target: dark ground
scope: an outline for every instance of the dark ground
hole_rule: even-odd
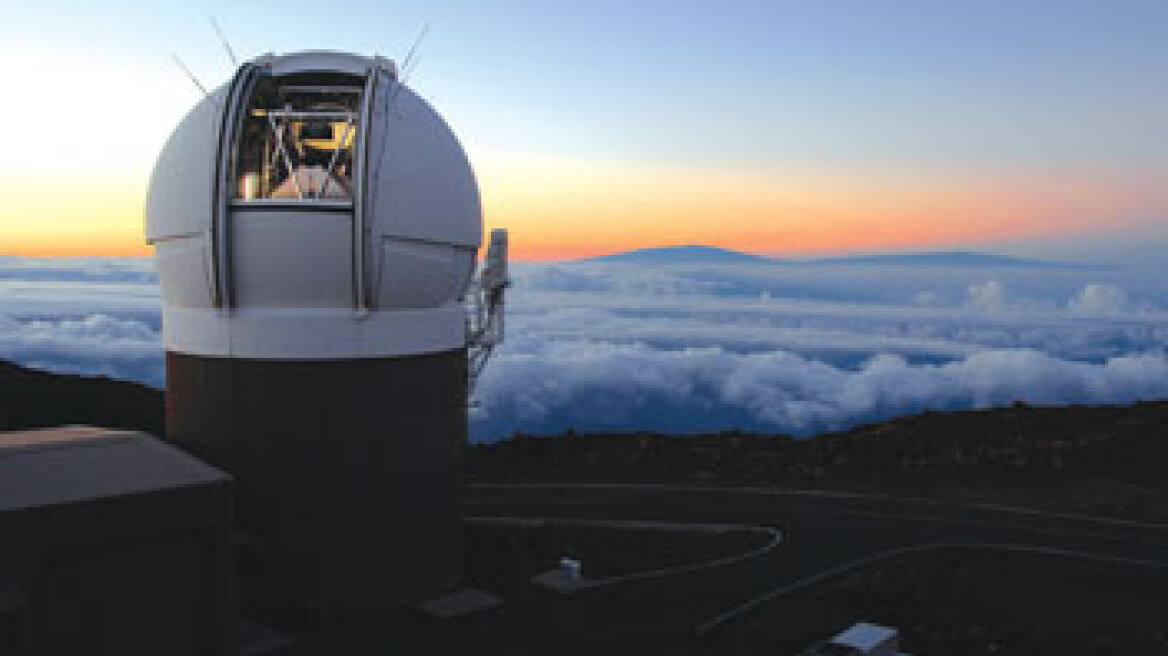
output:
[[[768,485],[802,489],[843,490],[996,503],[1144,520],[1168,522],[1168,402],[1159,401],[1117,406],[1043,408],[1019,404],[1003,409],[922,413],[808,439],[735,433],[678,437],[644,434],[537,437],[519,436],[500,443],[474,445],[467,462],[472,480],[496,481],[657,482],[720,485]]]
[[[1008,408],[971,411],[927,412],[806,439],[730,432],[712,435],[666,436],[648,434],[532,436],[518,435],[501,443],[470,445],[465,463],[470,481],[657,482],[721,485],[762,485],[821,490],[844,490],[996,503],[1152,521],[1168,520],[1168,400],[1121,406],[1032,407],[1020,403]],[[140,385],[106,378],[52,374],[0,361],[0,430],[78,423],[143,430],[160,436],[164,429],[163,392]]]
[[[467,619],[437,621],[406,608],[354,626],[305,633],[287,655],[402,653],[513,654],[778,654],[792,652],[861,619],[900,626],[905,650],[919,654],[1168,654],[1168,525],[1142,522],[1168,522],[1168,402],[1147,402],[1122,407],[1014,408],[915,415],[805,440],[733,433],[683,437],[649,435],[526,437],[468,448],[467,515],[548,520],[516,524],[468,524],[467,582],[505,598],[504,606]],[[0,429],[80,423],[162,432],[164,408],[161,391],[103,378],[52,375],[0,362]],[[580,519],[710,523],[779,529],[784,541],[769,552],[731,564],[596,588],[565,597],[532,586],[529,575],[554,567],[560,555],[580,556],[591,579],[709,560],[757,548],[762,538],[749,530],[658,531],[578,524]],[[1046,509],[1074,516],[1000,508],[990,504]],[[704,634],[696,629],[725,613],[730,617]],[[754,598],[761,601],[742,613],[731,612]]]
[[[162,392],[139,384],[96,376],[53,374],[0,360],[0,427],[3,431],[74,424],[82,424],[139,430],[161,436],[165,426],[164,396]]]
[[[527,586],[505,594],[510,610],[466,624],[468,633],[446,632],[443,653],[464,653],[471,645],[457,642],[459,635],[475,635],[473,653],[658,654],[709,656],[716,654],[790,654],[861,619],[900,627],[905,651],[917,654],[1008,654],[1013,655],[1168,654],[1168,527],[944,502],[741,487],[606,484],[576,485],[484,484],[469,488],[469,514],[625,519],[648,518],[677,522],[718,522],[775,527],[783,532],[783,542],[768,553],[724,566],[591,590],[558,599]],[[492,569],[512,551],[488,551],[468,553],[469,580],[497,592],[478,572]],[[533,572],[553,566],[553,551],[519,550],[536,556],[527,566]],[[647,535],[640,543],[640,552],[650,553],[666,547]],[[753,599],[759,602],[743,612],[735,612]],[[721,615],[727,620],[700,631]],[[586,566],[594,554],[578,553]],[[709,556],[690,551],[695,560]]]

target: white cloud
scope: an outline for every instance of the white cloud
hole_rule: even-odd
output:
[[[55,371],[103,375],[137,381],[160,387],[165,382],[160,333],[148,324],[137,320],[95,314],[77,318],[61,318],[20,320],[0,315],[0,358]]]
[[[934,291],[928,290],[917,293],[913,297],[913,304],[918,306],[927,307],[940,307],[945,305],[944,300],[940,294]]]
[[[9,256],[0,258],[0,280],[78,282],[120,282],[157,283],[157,276],[151,258],[60,257],[28,258]]]
[[[472,424],[475,437],[494,439],[516,430],[547,432],[569,428],[611,430],[715,431],[730,428],[808,433],[925,409],[985,407],[1021,399],[1036,403],[1107,403],[1168,396],[1165,350],[1168,334],[1168,280],[1132,271],[996,270],[989,276],[981,269],[802,267],[641,267],[586,265],[518,265],[508,308],[508,339],[486,370]],[[164,382],[158,291],[149,260],[88,258],[39,260],[0,257],[0,357],[52,370],[103,374],[161,386]]]
[[[742,354],[711,348],[664,351],[637,344],[617,344],[580,341],[526,342],[491,364],[482,382],[472,426],[479,439],[498,439],[515,431],[554,432],[569,428],[598,431],[657,430],[687,432],[733,428],[806,434],[928,409],[982,408],[1022,400],[1036,404],[1117,403],[1168,396],[1168,359],[1162,354],[1129,355],[1095,363],[1062,360],[1034,350],[991,350],[942,364],[914,365],[895,355],[877,355],[852,371],[783,351]]]
[[[1092,283],[1087,285],[1067,304],[1071,310],[1086,314],[1109,315],[1120,315],[1132,308],[1131,300],[1123,290],[1115,285]]]
[[[1005,311],[1008,306],[1006,291],[1003,285],[998,280],[988,280],[983,282],[973,284],[968,287],[968,296],[967,305],[972,308],[986,313],[999,313]]]

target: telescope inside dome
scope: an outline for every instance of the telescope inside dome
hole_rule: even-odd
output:
[[[353,198],[352,178],[355,142],[364,83],[362,77],[333,72],[329,73],[308,73],[262,78],[257,83],[247,105],[236,155],[237,187],[234,198],[238,201],[332,201],[351,202]]]

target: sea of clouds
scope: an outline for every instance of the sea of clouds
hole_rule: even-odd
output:
[[[475,395],[471,432],[476,439],[499,439],[515,432],[542,433],[576,430],[697,432],[739,429],[804,435],[922,410],[990,407],[1021,400],[1035,404],[1118,403],[1168,397],[1168,284],[1162,270],[1093,267],[1065,268],[783,264],[779,265],[638,266],[593,264],[515,265],[508,305],[508,338],[487,367]],[[165,381],[156,277],[148,260],[92,258],[77,259],[0,257],[0,358],[54,371],[108,375],[161,387]]]

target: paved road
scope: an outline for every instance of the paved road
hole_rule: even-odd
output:
[[[480,484],[467,489],[468,515],[746,525],[778,529],[783,542],[752,557],[711,568],[702,568],[586,590],[566,598],[533,591],[530,597],[514,600],[512,617],[484,621],[477,629],[479,653],[557,653],[564,654],[661,653],[694,654],[720,653],[718,641],[696,635],[700,626],[717,632],[764,606],[770,597],[835,568],[861,565],[884,554],[936,544],[1055,550],[1075,557],[1116,559],[1168,568],[1168,526],[991,507],[835,493],[813,493],[762,488],[723,488],[656,485],[572,485]]]

